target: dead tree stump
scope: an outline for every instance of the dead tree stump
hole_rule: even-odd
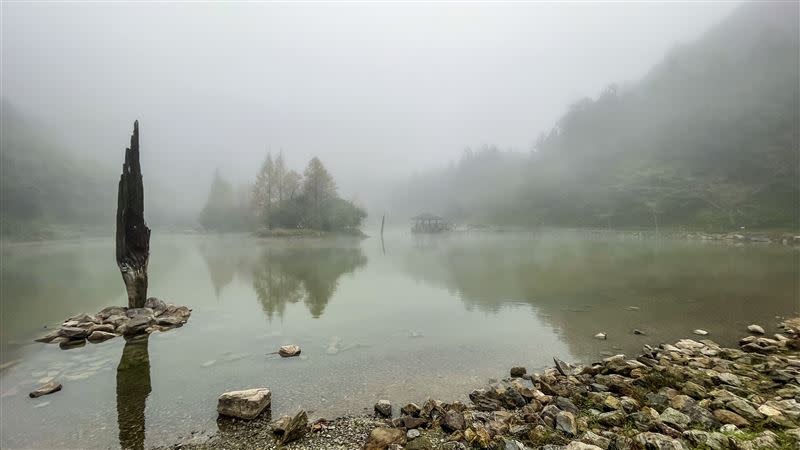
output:
[[[124,162],[118,190],[118,199],[116,219],[116,260],[126,287],[130,308],[140,308],[144,306],[147,296],[148,279],[147,272],[149,256],[149,248],[150,230],[147,226],[144,219],[144,195],[141,170],[139,159],[139,144],[138,121],[135,121],[130,147],[126,149]]]

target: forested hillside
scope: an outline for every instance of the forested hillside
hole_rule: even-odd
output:
[[[77,156],[79,152],[59,141],[59,134],[47,124],[27,115],[4,98],[0,102],[2,110],[2,130],[0,142],[0,214],[2,237],[21,240],[113,234],[117,202],[117,190],[127,136],[121,136],[117,147],[92,149],[97,152],[109,152],[119,155],[119,166],[111,166]],[[172,190],[148,176],[148,168],[144,168],[145,196],[145,217],[148,222],[163,227],[181,227],[192,226],[192,218],[182,216],[175,207],[180,201]],[[81,136],[72,136],[72,141],[82,141]]]
[[[2,232],[5,237],[28,238],[47,237],[52,235],[54,225],[80,226],[114,224],[117,173],[109,169],[102,170],[91,161],[79,160],[72,156],[64,146],[50,138],[50,134],[44,125],[24,115],[6,101],[2,99],[2,149],[0,153],[0,215],[2,219]]]
[[[542,133],[524,162],[511,165],[494,177],[496,162],[510,159],[496,152],[484,152],[484,163],[468,164],[482,159],[474,156],[443,173],[429,175],[427,181],[413,180],[410,196],[424,201],[430,192],[447,192],[450,200],[444,213],[457,219],[503,224],[589,226],[683,226],[712,228],[800,226],[800,38],[797,3],[747,3],[697,41],[674,49],[640,81],[626,86],[610,85],[595,99],[586,98],[574,103],[549,132]],[[481,198],[490,199],[475,205],[475,197],[437,184],[436,179],[461,179],[458,183],[482,188]],[[487,169],[476,175],[476,166]]]

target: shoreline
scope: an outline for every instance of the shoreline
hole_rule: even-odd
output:
[[[739,341],[739,348],[726,348],[700,336],[654,347],[647,346],[632,360],[618,354],[590,364],[571,365],[554,358],[555,365],[539,373],[528,374],[523,366],[510,369],[510,377],[469,393],[470,403],[445,403],[433,399],[393,408],[389,417],[381,416],[387,405],[376,405],[376,415],[359,414],[330,420],[320,419],[302,427],[297,439],[282,445],[293,449],[362,449],[459,450],[470,448],[509,450],[538,449],[556,450],[637,449],[800,449],[800,317],[782,322],[783,333],[768,337],[754,330]],[[161,449],[213,449],[277,448],[288,419],[273,420],[267,412],[253,421],[219,418],[217,430],[191,434]]]

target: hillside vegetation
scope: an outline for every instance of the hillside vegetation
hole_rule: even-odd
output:
[[[693,43],[675,48],[641,80],[629,85],[610,85],[595,99],[585,98],[574,103],[549,132],[542,133],[529,154],[502,152],[489,147],[477,152],[469,151],[455,167],[416,178],[397,199],[407,204],[420,202],[455,219],[499,224],[634,227],[682,226],[720,229],[744,226],[764,228],[797,228],[800,224],[800,39],[798,3],[748,3]]]
[[[103,170],[91,161],[80,160],[72,155],[58,142],[50,138],[50,134],[43,124],[25,116],[3,99],[1,106],[3,114],[2,127],[2,150],[0,154],[0,210],[3,237],[22,238],[41,238],[53,235],[54,226],[80,227],[87,225],[113,225],[116,200],[116,179],[118,174],[110,169]]]

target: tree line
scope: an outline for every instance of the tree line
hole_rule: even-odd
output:
[[[200,222],[206,230],[221,231],[239,231],[262,228],[271,229],[302,229],[326,231],[358,230],[366,216],[365,210],[338,195],[336,182],[317,156],[311,159],[302,174],[288,168],[281,151],[274,157],[268,152],[256,175],[255,184],[236,189],[216,171],[206,205],[200,215]]]

